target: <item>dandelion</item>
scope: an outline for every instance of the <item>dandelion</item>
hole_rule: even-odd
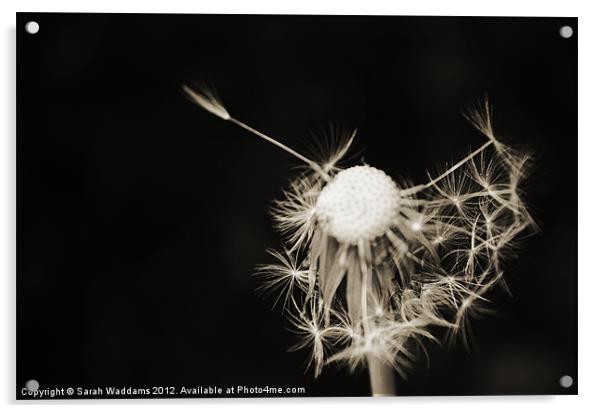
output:
[[[520,187],[526,171],[529,155],[514,150],[497,139],[492,129],[490,107],[486,102],[466,116],[487,140],[461,160],[433,176],[429,174],[425,183],[414,186],[394,181],[386,172],[367,164],[341,167],[355,137],[355,130],[336,143],[328,142],[329,151],[315,161],[231,116],[217,98],[206,90],[196,91],[185,86],[184,90],[193,102],[222,119],[235,124],[284,150],[303,162],[307,169],[291,181],[281,200],[276,201],[272,209],[276,228],[284,235],[284,253],[270,252],[278,263],[260,266],[258,272],[265,280],[262,291],[276,291],[276,303],[281,301],[294,329],[302,338],[297,348],[309,347],[316,378],[326,365],[345,364],[353,371],[363,366],[368,367],[373,395],[395,395],[395,371],[404,378],[424,346],[424,340],[439,341],[430,331],[435,326],[447,328],[447,338],[467,342],[470,318],[486,311],[488,291],[499,285],[504,286],[502,261],[513,248],[519,235],[535,225],[522,198]]]

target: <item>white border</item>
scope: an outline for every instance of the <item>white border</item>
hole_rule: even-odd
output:
[[[597,388],[602,370],[600,353],[602,348],[600,292],[602,288],[602,270],[599,265],[601,224],[597,216],[602,205],[600,170],[602,163],[601,140],[602,92],[601,85],[602,69],[600,52],[602,17],[596,1],[551,1],[503,0],[491,2],[481,0],[395,1],[374,0],[352,1],[303,0],[299,1],[238,0],[194,1],[166,0],[125,1],[121,0],[83,1],[70,0],[36,1],[5,1],[0,4],[3,33],[1,74],[3,95],[0,101],[0,125],[4,131],[0,149],[0,192],[2,199],[0,206],[0,263],[3,267],[0,328],[0,352],[4,371],[0,375],[0,401],[8,411],[43,409],[49,412],[90,410],[95,411],[113,410],[117,412],[128,410],[161,411],[174,408],[198,411],[202,409],[229,410],[295,412],[326,408],[330,410],[361,411],[368,409],[401,409],[405,412],[428,411],[462,412],[475,411],[493,413],[519,408],[541,409],[547,412],[594,411],[602,407],[602,392]],[[502,16],[550,16],[579,17],[579,251],[579,396],[539,397],[484,397],[368,399],[236,400],[216,400],[123,402],[35,403],[14,404],[14,348],[15,206],[15,11],[90,12],[303,14],[364,14]]]

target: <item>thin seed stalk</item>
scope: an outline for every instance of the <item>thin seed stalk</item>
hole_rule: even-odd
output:
[[[330,176],[326,173],[322,167],[315,162],[302,155],[296,151],[277,140],[268,136],[252,127],[244,123],[233,117],[229,117],[227,120],[233,123],[257,136],[273,144],[299,159],[306,163],[319,174],[326,182],[330,181]]]
[[[371,387],[373,397],[394,396],[396,395],[395,382],[395,375],[392,367],[383,363],[378,359],[373,356],[368,356],[368,363]]]

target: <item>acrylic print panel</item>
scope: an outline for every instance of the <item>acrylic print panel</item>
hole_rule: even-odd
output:
[[[54,14],[19,13],[18,20],[17,313],[17,399],[471,395],[577,394],[577,226],[577,18],[552,18]]]

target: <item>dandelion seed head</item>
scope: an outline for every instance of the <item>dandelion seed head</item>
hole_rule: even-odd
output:
[[[321,226],[327,233],[342,243],[356,245],[361,240],[372,240],[382,235],[391,227],[399,212],[399,203],[398,188],[396,184],[385,172],[373,167],[363,165],[349,168],[341,171],[323,188],[317,200],[316,207],[316,215]]]
[[[484,314],[488,291],[498,284],[505,287],[501,259],[516,246],[516,238],[534,223],[523,200],[519,185],[524,179],[528,155],[505,145],[497,140],[493,131],[489,104],[465,115],[488,140],[456,163],[422,184],[400,186],[383,171],[365,164],[344,169],[341,166],[355,136],[355,130],[337,139],[326,139],[326,149],[317,157],[310,159],[231,116],[215,96],[205,90],[197,91],[184,87],[185,91],[194,102],[211,113],[242,128],[290,153],[311,168],[291,181],[282,199],[276,202],[271,211],[277,228],[285,237],[284,253],[269,251],[277,263],[260,266],[257,271],[264,281],[260,291],[275,294],[274,304],[281,301],[294,329],[301,337],[294,349],[309,348],[315,376],[319,375],[324,365],[343,361],[353,370],[374,359],[393,368],[404,377],[423,345],[422,340],[437,340],[429,330],[433,326],[448,328],[448,338],[460,337],[466,345],[470,319]]]

